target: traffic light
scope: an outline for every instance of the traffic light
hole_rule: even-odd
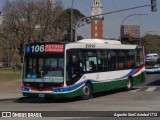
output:
[[[156,12],[157,10],[157,5],[156,0],[151,0],[151,10],[152,12]]]

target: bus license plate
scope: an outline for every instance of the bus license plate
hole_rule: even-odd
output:
[[[43,97],[41,98],[45,97],[45,94],[39,94],[39,97]]]

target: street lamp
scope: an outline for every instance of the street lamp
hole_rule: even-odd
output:
[[[71,39],[71,43],[73,40],[73,8],[74,0],[72,0],[71,9],[71,37],[70,35]]]
[[[91,23],[91,20],[92,16],[87,16],[89,17],[84,17],[80,19],[77,23],[75,27],[75,43],[77,40],[77,28],[80,27],[85,26],[83,25]]]
[[[130,17],[134,16],[138,16],[149,15],[147,14],[133,14],[126,16],[122,21],[120,25],[120,42],[122,38],[122,26],[126,19],[128,19]]]

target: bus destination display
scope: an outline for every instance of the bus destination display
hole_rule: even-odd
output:
[[[48,44],[44,45],[28,45],[26,48],[26,53],[59,53],[64,51],[64,45],[60,44]]]

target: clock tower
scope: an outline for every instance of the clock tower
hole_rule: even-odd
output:
[[[93,38],[102,39],[103,37],[103,19],[104,19],[102,15],[97,16],[93,17],[92,16],[91,23],[91,38]],[[102,2],[101,0],[93,0],[91,11],[91,15],[94,16],[95,15],[102,14],[103,13],[103,9]]]

